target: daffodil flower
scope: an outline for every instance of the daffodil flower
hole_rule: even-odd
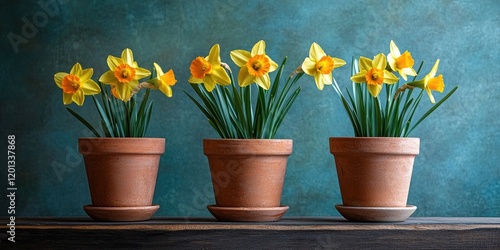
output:
[[[223,86],[229,85],[231,81],[225,69],[221,66],[220,51],[219,44],[216,44],[211,47],[208,57],[198,57],[191,62],[190,69],[191,75],[188,81],[191,83],[199,84],[203,83],[207,91],[211,92],[215,88],[216,84],[225,85]]]
[[[369,91],[372,96],[377,97],[380,92],[382,88],[383,83],[390,84],[397,83],[398,79],[394,74],[385,69],[387,64],[386,58],[384,54],[380,53],[381,54],[376,55],[373,60],[361,56],[359,62],[360,68],[360,72],[351,77],[351,81],[358,83],[366,83]]]
[[[266,90],[270,88],[270,78],[268,73],[275,71],[278,67],[277,63],[273,61],[270,57],[266,55],[265,50],[265,43],[262,39],[254,45],[251,52],[243,50],[235,50],[231,51],[230,56],[233,61],[240,69],[238,76],[238,82],[241,87],[247,86],[255,82],[257,85]]]
[[[128,49],[123,50],[120,58],[109,55],[107,59],[107,63],[110,70],[106,72],[100,77],[99,81],[112,87],[112,92],[114,96],[123,101],[129,101],[131,97],[131,93],[133,89],[137,87],[139,84],[138,80],[148,76],[152,73],[148,70],[143,68],[138,67],[137,63],[133,58],[133,54],[132,50]]]
[[[157,77],[151,80],[150,82],[158,89],[168,97],[172,97],[172,91],[171,86],[175,85],[177,81],[174,74],[173,70],[171,69],[165,73],[163,71],[161,67],[157,63],[153,63],[154,67],[156,71]]]
[[[424,89],[427,93],[431,102],[431,103],[435,103],[435,100],[433,96],[431,91],[437,91],[441,93],[444,91],[445,86],[442,74],[441,74],[436,77],[436,72],[437,74],[438,66],[440,61],[441,60],[437,59],[433,67],[429,73],[424,78],[424,79],[408,83],[408,85],[419,88]]]
[[[343,60],[338,58],[334,58],[327,55],[323,50],[317,43],[313,43],[310,48],[309,55],[302,64],[302,70],[308,75],[313,76],[317,87],[320,91],[323,89],[325,84],[330,86],[332,83],[332,71],[336,68],[341,67],[347,63]]]
[[[387,61],[389,65],[393,71],[397,71],[406,82],[407,78],[407,75],[416,76],[417,72],[413,69],[414,61],[409,51],[405,51],[402,55],[399,49],[396,45],[392,39],[390,45],[390,52],[387,56]]]
[[[92,95],[100,93],[101,89],[95,81],[91,79],[93,72],[93,68],[83,69],[79,63],[76,63],[71,69],[69,74],[64,72],[59,72],[54,75],[54,80],[58,87],[60,87],[63,91],[63,101],[64,105],[68,105],[74,102],[78,105],[82,106],[84,102],[85,95]]]

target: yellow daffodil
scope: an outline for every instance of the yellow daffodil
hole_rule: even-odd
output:
[[[203,83],[207,91],[211,92],[215,88],[216,84],[224,85],[229,85],[231,81],[226,71],[221,65],[220,53],[219,44],[216,44],[211,47],[208,57],[198,57],[191,62],[190,69],[191,75],[188,81],[191,83],[199,84]]]
[[[278,66],[270,57],[266,55],[265,50],[265,43],[262,39],[254,45],[251,52],[243,50],[235,50],[231,51],[230,56],[233,61],[240,69],[238,76],[238,82],[241,87],[247,86],[255,82],[257,85],[266,90],[270,88],[270,78],[268,73],[276,70]]]
[[[418,73],[413,69],[414,61],[409,51],[405,51],[402,55],[399,49],[396,45],[392,39],[390,45],[390,52],[387,56],[387,61],[389,65],[393,71],[397,71],[406,82],[407,78],[407,75],[414,76]]]
[[[380,53],[381,54],[376,55],[373,60],[361,56],[359,62],[360,68],[360,72],[351,77],[352,82],[361,83],[365,82],[371,95],[376,98],[380,92],[382,88],[383,83],[392,84],[397,82],[398,78],[392,73],[386,70],[386,58],[384,54]]]
[[[302,64],[302,69],[306,74],[314,77],[316,85],[319,90],[323,89],[325,84],[330,86],[332,83],[332,71],[336,68],[341,67],[347,63],[343,60],[338,58],[334,58],[327,55],[323,50],[317,43],[313,43],[310,48],[309,55]]]
[[[433,96],[431,91],[437,91],[441,93],[444,91],[445,86],[442,74],[441,74],[436,77],[436,72],[437,74],[438,66],[440,61],[438,58],[430,72],[424,78],[424,79],[408,83],[408,85],[419,88],[424,89],[427,93],[431,102],[431,103],[435,103],[435,100]]]
[[[93,72],[93,68],[83,69],[79,63],[76,63],[72,68],[69,73],[59,72],[54,75],[54,80],[58,87],[60,87],[63,91],[63,101],[64,105],[68,105],[75,101],[76,105],[82,106],[84,102],[85,95],[92,95],[100,93],[101,89],[95,81],[91,79]]]
[[[154,67],[156,71],[157,77],[153,79],[152,79],[151,83],[163,93],[168,97],[172,97],[172,91],[171,86],[175,85],[177,81],[174,74],[173,70],[171,69],[165,73],[163,71],[161,67],[156,63],[154,63]]]
[[[138,63],[134,61],[133,56],[132,50],[128,49],[123,50],[120,58],[109,55],[107,59],[107,63],[110,70],[106,72],[100,77],[99,81],[112,87],[112,92],[114,96],[124,101],[129,101],[131,97],[131,93],[134,88],[138,86],[139,83],[138,80],[148,76],[152,73],[148,70],[143,68],[138,67]]]

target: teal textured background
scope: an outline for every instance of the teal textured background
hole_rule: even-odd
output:
[[[166,153],[162,156],[154,203],[162,205],[156,216],[210,216],[205,206],[214,203],[207,161],[202,151],[202,138],[217,137],[204,117],[181,90],[192,91],[187,83],[190,62],[197,56],[206,56],[211,46],[220,43],[222,60],[237,69],[228,56],[232,49],[249,49],[262,38],[267,44],[267,53],[277,62],[288,56],[286,75],[303,62],[313,41],[319,43],[327,53],[350,62],[351,58],[389,52],[389,43],[392,38],[402,50],[410,50],[416,62],[427,60],[423,72],[429,71],[435,59],[441,58],[439,70],[444,76],[447,93],[453,86],[461,85],[456,94],[423,123],[411,136],[421,138],[421,153],[416,159],[408,203],[419,207],[413,216],[500,216],[500,185],[499,86],[500,3],[494,0],[454,1],[426,0],[404,1],[246,1],[238,0],[216,1],[80,1],[35,0],[31,1],[2,1],[0,11],[1,38],[0,42],[2,87],[0,93],[2,150],[7,151],[7,134],[16,135],[16,216],[85,216],[82,206],[91,203],[82,159],[76,150],[77,138],[92,135],[63,108],[60,90],[52,80],[56,72],[68,72],[75,62],[80,62],[84,68],[94,67],[94,80],[107,70],[106,59],[109,54],[118,56],[124,48],[131,48],[140,66],[150,68],[155,61],[165,69],[173,68],[178,80],[172,99],[165,98],[160,92],[153,92],[155,107],[148,136],[167,138]],[[279,132],[277,137],[294,139],[294,151],[289,160],[282,201],[291,208],[285,216],[339,216],[333,205],[341,203],[333,159],[328,147],[328,138],[332,136],[352,136],[352,130],[339,101],[331,87],[319,93],[310,77],[300,79],[303,90]],[[337,81],[344,86],[349,83],[349,66],[334,70]],[[81,108],[71,106],[90,119],[97,119],[91,99]],[[0,187],[7,188],[7,159],[3,158]],[[26,42],[14,47],[8,38],[9,33],[24,36]],[[3,195],[0,215],[7,215],[8,200]],[[25,28],[27,20],[35,25],[36,31]],[[431,104],[424,100],[424,106],[428,108]],[[444,94],[434,95],[439,100]]]

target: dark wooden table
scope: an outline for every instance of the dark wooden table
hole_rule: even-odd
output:
[[[293,217],[286,217],[278,222],[262,223],[241,223],[219,222],[211,218],[155,218],[149,221],[128,223],[106,222],[96,222],[86,218],[16,218],[15,243],[9,242],[4,230],[0,245],[0,249],[109,249],[113,248],[124,249],[149,249],[153,248],[168,249],[500,249],[500,218],[449,218],[445,217],[433,218],[411,218],[404,222],[396,223],[356,223],[348,222],[341,218]]]

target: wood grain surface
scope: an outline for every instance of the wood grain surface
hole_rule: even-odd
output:
[[[277,222],[263,223],[239,223],[219,222],[211,218],[155,218],[149,221],[129,223],[108,222],[95,222],[86,218],[18,218],[16,222],[16,243],[10,243],[3,237],[0,246],[8,245],[10,249],[25,249],[31,247],[43,249],[66,249],[70,247],[80,249],[116,249],[149,249],[153,248],[170,249],[500,249],[500,218],[411,218],[404,222],[396,223],[352,223],[339,218],[300,217],[302,218],[285,218]]]

